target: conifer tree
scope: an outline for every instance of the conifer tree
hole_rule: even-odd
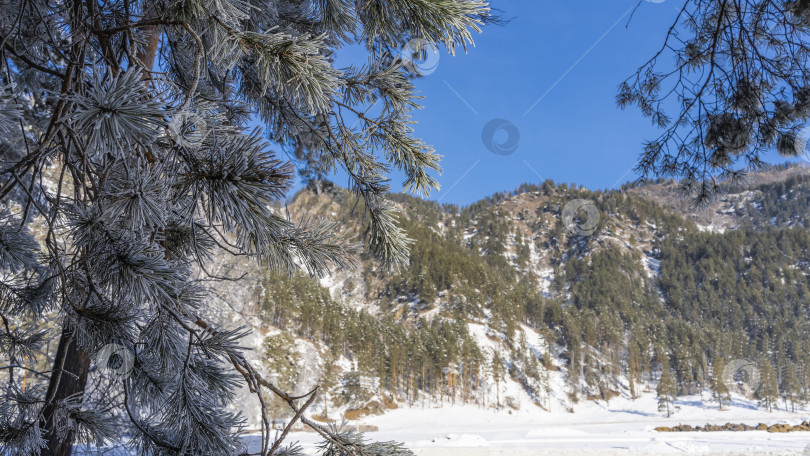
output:
[[[723,378],[723,371],[725,367],[723,360],[719,359],[715,361],[713,368],[713,374],[711,378],[711,388],[713,397],[718,403],[718,409],[724,410],[724,404],[731,403],[731,397],[729,389]]]
[[[641,371],[639,358],[641,357],[636,343],[631,342],[630,346],[628,348],[628,379],[631,398],[635,400],[638,398],[638,393],[636,389],[636,385],[640,380]]]
[[[777,372],[769,360],[762,358],[758,364],[760,373],[760,385],[756,392],[760,401],[760,405],[771,412],[779,399],[779,394]]]
[[[399,51],[412,39],[453,50],[466,47],[490,13],[484,0],[394,1],[195,0],[179,2],[156,0],[105,2],[14,0],[0,4],[0,262],[3,276],[0,309],[2,320],[3,355],[12,365],[0,374],[5,385],[0,400],[0,439],[5,453],[69,455],[74,443],[113,444],[126,434],[136,455],[232,455],[244,451],[238,435],[241,418],[226,411],[238,384],[246,384],[261,400],[268,394],[281,398],[298,417],[318,392],[296,399],[259,374],[245,359],[239,341],[247,332],[219,321],[208,296],[210,284],[235,277],[219,277],[208,269],[212,257],[229,254],[286,273],[301,267],[315,277],[351,265],[353,248],[334,222],[288,219],[270,206],[287,195],[295,168],[271,153],[268,139],[290,151],[305,181],[315,181],[338,167],[347,174],[369,221],[363,240],[386,267],[405,263],[410,243],[396,221],[394,206],[386,199],[388,169],[402,169],[407,191],[425,195],[435,186],[439,160],[432,148],[413,136],[409,112],[419,105],[411,80],[415,75]],[[93,358],[111,346],[126,354],[126,375],[101,377],[102,388],[86,391]],[[356,454],[369,446],[352,435],[340,435],[301,417],[327,440],[334,451]],[[368,65],[337,69],[332,59],[335,48],[358,43],[368,51]],[[48,340],[59,341],[50,368],[24,389],[19,372],[34,369]],[[273,440],[266,415],[262,422],[262,455],[279,453],[283,440]],[[373,446],[381,454],[404,452],[397,444]],[[250,119],[257,119],[262,129],[250,129]],[[56,327],[42,325],[43,317],[56,322]],[[371,104],[381,108],[368,115]]]
[[[659,411],[665,411],[668,419],[670,417],[674,409],[674,405],[677,395],[677,386],[668,361],[667,357],[663,355],[661,365],[662,372],[656,390],[657,394]]]
[[[781,392],[783,400],[785,404],[785,410],[791,409],[790,410],[795,412],[796,404],[797,400],[800,395],[801,387],[797,368],[792,362],[786,361],[782,368],[779,389]]]
[[[266,337],[264,341],[264,348],[266,355],[264,362],[270,376],[276,385],[286,391],[292,392],[296,383],[299,368],[300,356],[296,348],[294,338],[284,331],[280,333]],[[272,397],[267,403],[274,419],[291,416],[290,409],[281,397]]]
[[[323,406],[323,417],[328,420],[328,407],[329,401],[334,389],[340,384],[339,366],[337,363],[337,357],[331,351],[325,354],[323,364],[321,378],[318,383],[320,387],[320,395],[322,396]]]
[[[506,374],[506,366],[504,358],[497,349],[493,349],[492,352],[490,367],[490,371],[496,386],[496,407],[500,409],[500,386],[504,379]]]

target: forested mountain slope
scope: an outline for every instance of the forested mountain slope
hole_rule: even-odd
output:
[[[322,408],[356,409],[350,417],[395,406],[442,402],[469,402],[488,407],[561,406],[575,411],[578,400],[608,400],[618,394],[634,397],[661,384],[671,384],[671,395],[711,392],[721,405],[735,392],[759,399],[763,407],[791,408],[809,400],[810,311],[810,175],[804,166],[773,168],[750,176],[749,182],[724,185],[724,194],[706,208],[690,210],[673,182],[661,181],[603,193],[548,181],[538,185],[526,184],[463,208],[397,195],[394,200],[405,210],[401,224],[413,241],[410,266],[389,272],[367,257],[357,257],[357,267],[323,280],[267,274],[257,283],[259,325],[266,332],[264,362],[288,386],[325,379]],[[341,221],[349,234],[363,240],[363,206],[349,192],[330,185],[326,191],[301,191],[283,208],[294,217],[325,217]],[[744,364],[743,374],[757,373],[757,379],[722,376]],[[294,367],[319,366],[302,377]]]

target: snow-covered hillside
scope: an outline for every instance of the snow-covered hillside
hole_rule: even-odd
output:
[[[773,186],[731,191],[696,215],[682,210],[668,182],[631,188],[622,193],[591,193],[577,188],[544,183],[541,189],[504,194],[461,210],[408,199],[398,201],[413,230],[425,229],[419,242],[434,242],[433,250],[418,251],[420,268],[386,272],[367,256],[358,257],[358,266],[321,279],[300,295],[316,295],[322,290],[338,308],[339,324],[359,324],[344,315],[359,315],[404,328],[405,335],[439,322],[453,323],[469,337],[481,355],[473,366],[454,360],[425,369],[424,361],[386,353],[406,348],[386,345],[381,363],[362,361],[352,349],[329,342],[345,334],[323,332],[324,321],[316,318],[292,324],[268,315],[267,300],[281,299],[281,312],[297,312],[293,296],[267,298],[267,283],[256,288],[257,297],[238,296],[255,304],[230,320],[254,327],[254,334],[246,340],[253,366],[272,378],[267,361],[278,355],[264,350],[265,338],[284,330],[293,334],[299,374],[294,380],[294,393],[302,393],[323,380],[330,350],[335,353],[337,385],[309,407],[307,414],[320,421],[349,419],[351,424],[366,424],[380,428],[371,438],[402,440],[422,455],[522,454],[508,451],[536,451],[528,454],[580,454],[587,449],[607,454],[792,454],[799,454],[810,441],[810,433],[775,434],[766,432],[660,433],[653,430],[658,425],[800,422],[810,416],[807,397],[793,393],[809,387],[788,383],[784,364],[777,366],[775,410],[769,413],[757,392],[715,368],[747,358],[728,347],[758,346],[743,333],[695,334],[705,326],[701,309],[676,315],[692,297],[673,296],[673,264],[700,278],[709,271],[716,282],[721,266],[738,262],[737,280],[745,280],[746,268],[757,256],[758,233],[771,229],[804,230],[804,219],[789,213],[809,195],[805,168],[754,176],[755,183]],[[344,194],[317,194],[302,192],[286,208],[297,218],[325,214],[344,222],[350,235],[361,232],[362,218],[348,208]],[[656,390],[664,370],[660,357],[671,357],[671,368],[693,376],[677,385],[676,412],[670,417],[660,410]],[[599,223],[592,231],[566,225],[566,205],[582,198],[593,200]],[[779,274],[791,270],[799,291],[786,290],[785,301],[797,299],[808,277],[806,251],[799,246],[793,264],[778,264]],[[244,388],[237,401],[251,431],[259,428],[258,401]],[[772,316],[753,301],[746,325],[757,334],[774,331],[768,326],[754,327]],[[727,379],[734,401],[720,409],[714,382]],[[739,239],[738,231],[748,237],[732,259],[727,248],[714,248],[725,239]],[[685,359],[678,337],[698,341],[694,347],[707,352]],[[704,242],[690,258],[673,260],[673,252],[695,246],[686,239]],[[801,337],[786,336],[796,344],[791,353],[802,352],[808,335],[793,327]],[[725,345],[716,362],[708,357],[715,348],[701,341],[704,337]],[[529,304],[521,299],[534,300],[537,314],[509,315],[511,307],[525,310]],[[768,191],[787,195],[774,207],[761,200]],[[786,347],[778,331],[760,343]],[[365,390],[362,399],[348,391],[350,380]],[[724,313],[723,289],[717,289],[712,297]],[[428,274],[439,275],[446,283],[425,285]],[[777,312],[793,312],[793,304],[777,304]],[[774,296],[748,295],[773,305]],[[360,345],[380,343],[386,338],[371,337]],[[312,443],[313,434],[299,433],[296,437]],[[801,383],[807,378],[804,368],[796,367]],[[701,264],[710,251],[715,263]],[[471,281],[468,277],[483,277],[487,283]],[[660,286],[665,275],[670,289]],[[779,243],[791,241],[780,234]],[[491,290],[511,293],[506,297]]]

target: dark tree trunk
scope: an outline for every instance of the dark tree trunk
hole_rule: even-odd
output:
[[[69,432],[61,438],[55,431],[60,423],[54,422],[55,404],[64,399],[75,395],[76,399],[80,401],[85,389],[90,362],[89,356],[80,349],[68,329],[63,328],[46,397],[52,399],[43,411],[44,427],[46,431],[44,436],[48,446],[42,451],[41,456],[70,456],[73,443],[73,432]],[[60,371],[59,366],[64,366]]]
[[[47,447],[42,451],[41,456],[70,456],[72,452],[74,433],[70,432],[61,437],[57,435],[54,420],[55,404],[69,397],[74,396],[80,401],[85,390],[89,368],[91,361],[90,357],[79,348],[69,330],[63,327],[46,398],[50,399],[43,411],[43,422]],[[137,54],[136,58],[142,62],[147,69],[153,68],[162,29],[160,25],[142,27],[141,32],[146,35],[144,46]],[[154,3],[150,2],[145,8],[147,17],[157,16],[154,11]],[[147,80],[151,78],[151,74],[146,73],[143,78]],[[59,366],[63,366],[60,373]]]

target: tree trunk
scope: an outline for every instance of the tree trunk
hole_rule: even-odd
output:
[[[46,397],[52,400],[48,403],[43,411],[44,428],[46,432],[44,437],[48,446],[42,451],[41,456],[71,456],[74,433],[68,432],[60,438],[56,431],[57,425],[54,421],[56,408],[55,403],[75,395],[80,402],[85,389],[90,362],[90,358],[78,347],[74,338],[68,329],[63,328]],[[59,365],[64,366],[60,372]]]
[[[50,399],[43,410],[43,416],[45,433],[44,437],[48,446],[41,452],[41,456],[70,456],[72,452],[74,433],[69,432],[62,436],[57,435],[54,420],[55,404],[72,396],[81,401],[85,390],[91,358],[79,348],[69,330],[63,327],[46,398]],[[141,32],[145,34],[145,42],[143,47],[137,54],[136,58],[142,62],[147,70],[153,68],[162,28],[158,25],[141,27]],[[154,2],[149,2],[145,8],[145,15],[148,19],[155,15],[153,10],[155,6]],[[144,80],[150,79],[152,74],[144,73]],[[59,366],[63,366],[60,373]]]
[[[153,68],[160,37],[162,30],[162,25],[151,25],[140,28],[140,32],[145,36],[145,41],[142,48],[137,53],[136,58],[143,64],[145,69],[151,71]],[[148,19],[158,16],[155,10],[155,2],[147,2],[144,7],[144,17]],[[144,74],[144,78],[151,78],[151,74]]]

